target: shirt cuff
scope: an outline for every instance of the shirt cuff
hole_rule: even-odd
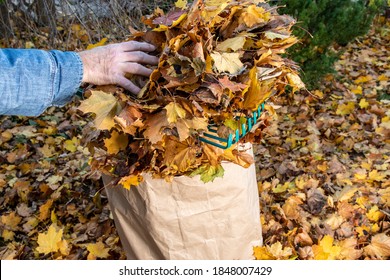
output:
[[[78,53],[74,52],[65,52],[54,50],[49,52],[56,66],[53,75],[54,73],[54,93],[53,100],[51,106],[62,106],[70,102],[72,98],[78,90],[81,85],[82,80],[83,76],[83,66],[82,61]]]

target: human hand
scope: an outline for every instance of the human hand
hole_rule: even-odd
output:
[[[156,49],[153,45],[146,43],[134,41],[130,41],[121,43],[111,44],[105,46],[97,47],[93,49],[79,52],[79,54],[83,63],[83,82],[98,85],[116,84],[126,89],[135,94],[139,92],[140,88],[124,76],[127,74],[139,75],[148,77],[153,71],[144,65],[158,65],[158,58],[154,56],[150,55],[144,52],[151,52]]]

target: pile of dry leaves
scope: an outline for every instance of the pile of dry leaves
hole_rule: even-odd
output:
[[[119,183],[128,188],[132,185],[138,185],[142,178],[141,172],[147,171],[158,177],[167,178],[177,175],[191,175],[200,174],[204,183],[218,176],[223,176],[222,160],[227,160],[246,167],[255,161],[246,153],[236,151],[235,145],[225,150],[202,142],[201,137],[208,129],[208,125],[212,124],[218,127],[216,136],[223,138],[237,130],[242,134],[243,126],[252,115],[270,96],[283,94],[288,84],[293,91],[303,87],[295,64],[282,56],[287,48],[296,43],[297,39],[291,35],[291,28],[295,22],[290,16],[277,14],[277,9],[262,1],[249,0],[245,1],[195,1],[189,8],[185,1],[178,1],[175,8],[166,14],[159,9],[143,20],[149,30],[143,32],[133,31],[132,40],[146,41],[156,46],[159,64],[137,96],[129,96],[119,89],[106,87],[92,90],[90,95],[78,108],[85,113],[94,113],[96,131],[87,131],[86,139],[90,146],[93,157],[92,165],[94,169],[114,175],[120,179]],[[261,138],[261,131],[267,124],[268,116],[264,115],[261,119],[241,141],[259,142]]]

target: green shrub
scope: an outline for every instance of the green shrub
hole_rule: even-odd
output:
[[[302,77],[308,88],[314,88],[325,75],[333,72],[333,65],[340,55],[339,49],[356,38],[365,34],[369,31],[372,21],[376,14],[384,10],[386,0],[283,0],[279,1],[270,1],[275,3],[274,4],[286,6],[278,10],[282,14],[288,14],[294,17],[297,21],[297,28],[294,29],[295,35],[301,39],[301,43],[291,48],[289,52],[290,58],[300,64],[303,72]]]

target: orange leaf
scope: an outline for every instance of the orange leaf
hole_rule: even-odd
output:
[[[53,201],[52,199],[48,199],[45,204],[41,205],[39,209],[40,213],[39,216],[39,220],[42,221],[46,220],[49,216],[50,212],[50,209],[53,203]]]
[[[247,92],[245,93],[243,107],[246,109],[254,110],[258,108],[258,106],[270,96],[271,92],[271,84],[269,81],[265,81],[261,82],[258,80],[257,71],[257,67],[253,67],[250,71],[249,74],[249,88]]]

